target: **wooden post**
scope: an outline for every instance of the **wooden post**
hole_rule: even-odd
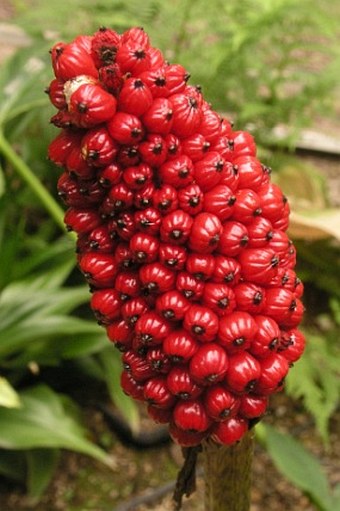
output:
[[[208,440],[203,443],[203,456],[205,489],[205,511],[250,511],[251,470],[253,453],[253,433],[249,432],[243,437],[239,443],[231,446],[222,446]]]

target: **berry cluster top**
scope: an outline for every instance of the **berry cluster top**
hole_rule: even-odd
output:
[[[49,146],[49,158],[63,170],[58,182],[58,192],[68,208],[65,215],[66,226],[78,234],[77,249],[79,265],[92,290],[91,306],[99,323],[105,327],[108,337],[122,353],[123,368],[121,381],[124,391],[135,399],[147,402],[149,415],[159,423],[169,423],[171,436],[182,445],[196,445],[209,436],[219,443],[230,444],[236,441],[265,413],[269,395],[281,389],[289,368],[302,354],[305,342],[298,328],[303,312],[301,298],[303,287],[295,273],[296,251],[286,232],[289,220],[289,205],[280,188],[270,181],[270,170],[257,159],[255,142],[249,132],[235,131],[227,119],[221,117],[204,99],[200,88],[188,85],[189,73],[180,65],[166,62],[160,50],[151,46],[148,35],[140,28],[132,28],[121,35],[104,27],[91,36],[78,36],[70,44],[58,43],[50,50],[55,76],[47,90],[52,103],[58,110],[51,121],[62,130]]]

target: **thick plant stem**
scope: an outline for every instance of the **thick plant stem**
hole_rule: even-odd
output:
[[[253,453],[253,434],[250,432],[244,436],[240,442],[231,446],[225,446],[219,445],[210,440],[203,443],[203,455],[205,486],[205,511],[250,511],[251,470]]]
[[[64,215],[63,211],[54,199],[28,166],[13,149],[0,130],[0,152],[11,165],[14,169],[26,183],[55,222],[62,231],[65,232],[65,225],[63,219]]]

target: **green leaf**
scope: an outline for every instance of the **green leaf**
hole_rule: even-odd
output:
[[[101,351],[98,356],[103,367],[104,376],[111,398],[119,410],[128,422],[130,426],[133,430],[138,431],[140,423],[140,419],[137,406],[133,400],[123,392],[120,383],[120,377],[122,370],[121,359],[120,361],[119,353],[111,345],[109,347]]]
[[[62,398],[45,385],[40,385],[24,391],[20,395],[22,405],[21,409],[0,409],[0,448],[9,449],[56,448],[63,448],[79,452],[91,456],[109,466],[111,461],[105,452],[86,438],[86,432],[80,423],[76,421],[74,416],[65,405]]]
[[[1,475],[18,482],[24,482],[26,477],[26,469],[25,454],[20,451],[6,450],[0,449],[0,473]]]
[[[58,449],[36,449],[27,451],[26,455],[27,465],[27,484],[29,496],[35,499],[37,499],[44,493],[54,474],[60,457],[60,453]]]
[[[0,377],[0,406],[3,406],[9,408],[18,408],[21,406],[20,399],[17,393],[14,389],[10,384],[6,378]]]
[[[317,458],[305,449],[300,442],[296,441],[293,437],[287,434],[282,434],[272,427],[268,425],[263,425],[265,432],[265,444],[268,451],[276,466],[286,478],[303,491],[316,503],[320,510],[325,511],[332,511],[332,497],[327,479]]]

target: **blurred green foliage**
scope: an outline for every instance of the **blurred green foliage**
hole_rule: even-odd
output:
[[[0,369],[2,376],[0,391],[6,401],[0,401],[0,473],[12,478],[26,481],[31,494],[37,497],[43,492],[56,465],[58,448],[65,447],[89,454],[107,462],[106,455],[87,440],[75,402],[59,393],[58,382],[51,377],[52,369],[72,363],[73,373],[102,382],[118,407],[135,428],[138,424],[138,415],[134,406],[120,390],[117,352],[109,346],[104,334],[89,315],[88,292],[75,268],[73,241],[62,232],[62,209],[56,198],[57,171],[46,158],[47,146],[57,132],[48,122],[54,111],[43,91],[52,78],[48,49],[58,40],[69,41],[81,32],[90,34],[103,25],[122,31],[133,25],[143,26],[150,35],[153,45],[160,47],[169,61],[182,63],[191,74],[191,83],[201,85],[205,96],[217,111],[226,113],[241,128],[253,132],[264,156],[274,169],[274,179],[291,184],[290,189],[296,191],[297,178],[310,204],[304,212],[328,207],[327,195],[318,170],[304,169],[267,148],[274,127],[283,123],[290,128],[288,143],[293,146],[300,129],[309,123],[317,113],[331,116],[339,77],[339,50],[337,46],[339,6],[330,0],[234,0],[229,2],[196,0],[172,1],[151,0],[122,2],[115,0],[59,0],[58,5],[42,0],[12,1],[15,12],[13,21],[22,27],[31,38],[31,44],[15,53],[1,68],[0,82],[0,267],[6,271],[0,271]],[[287,387],[292,396],[299,399],[313,416],[322,438],[327,441],[329,419],[337,406],[339,386],[337,360],[339,353],[337,341],[340,331],[340,246],[328,239],[313,241],[305,239],[298,240],[299,272],[306,286],[307,315],[304,328],[310,342],[299,369],[291,372]],[[28,420],[39,400],[53,427],[53,414],[57,407],[61,421],[75,442],[52,437],[49,444],[35,441],[40,426],[30,424],[32,435],[23,446],[21,436],[13,436],[10,444],[1,433],[2,425],[9,431],[13,420]],[[292,193],[292,204],[301,204],[301,198]],[[46,465],[46,474],[40,474],[41,462]],[[76,431],[80,445],[72,435]]]

